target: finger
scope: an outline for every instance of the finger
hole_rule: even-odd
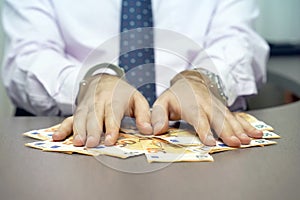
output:
[[[215,107],[214,111],[209,113],[208,112],[209,118],[209,120],[212,127],[220,138],[221,138],[226,145],[234,147],[238,147],[242,144],[241,143],[240,139],[236,136],[233,128],[230,123],[231,117],[232,117],[232,113],[226,108],[224,107],[225,109],[221,111],[222,108]],[[240,132],[242,131],[237,131]]]
[[[240,123],[236,118],[234,115],[230,114],[227,117],[227,119],[233,130],[234,134],[238,137],[241,142],[241,144],[245,144],[243,145],[249,144],[251,140],[250,137],[249,138],[247,134],[246,134],[244,129]]]
[[[56,132],[52,135],[52,139],[55,141],[58,141],[66,139],[68,136],[72,134],[73,130],[73,116],[69,117],[64,120],[63,121],[57,131],[58,132]]]
[[[154,104],[153,107],[151,117],[151,122],[153,129],[153,134],[156,135],[164,133],[167,131],[168,131],[169,126],[168,121],[169,123],[168,114],[167,102],[158,99]]]
[[[233,147],[239,147],[241,144],[241,142],[237,136],[235,136],[235,134],[230,124],[227,119],[224,119],[224,122],[221,124],[216,125],[216,124],[213,125],[214,131],[215,129],[218,136],[219,136],[226,145]]]
[[[74,137],[73,142],[74,146],[81,146],[85,145],[86,139],[86,122],[87,112],[88,110],[86,106],[81,106],[81,107],[77,109],[74,115],[74,120],[73,129]]]
[[[136,93],[133,98],[134,103],[133,101],[134,109],[133,107],[134,113],[134,115],[136,119],[136,125],[139,131],[144,134],[152,134],[153,130],[152,131],[151,120],[150,109],[149,105],[147,101],[140,93]]]
[[[116,109],[118,108],[113,109],[111,104],[105,106],[105,120],[104,118],[106,131],[105,136],[105,142],[104,140],[105,145],[110,146],[115,144],[117,140],[119,135],[119,131],[122,118],[124,115],[124,111],[120,111],[123,109]],[[116,106],[118,105],[113,105]],[[113,111],[114,110],[116,111]]]
[[[253,138],[262,138],[263,134],[264,133],[260,130],[258,130],[251,125],[251,124],[241,117],[239,115],[235,114],[236,119],[237,119],[243,128],[247,135]]]
[[[87,118],[87,135],[86,146],[89,147],[95,147],[99,145],[100,141],[101,135],[103,132],[103,113],[99,113],[94,110],[92,110],[88,113]]]
[[[188,110],[186,111],[181,111],[183,112],[187,112],[187,114],[183,113],[184,119],[186,121],[193,126],[197,133],[200,139],[205,145],[212,146],[216,145],[216,141],[213,136],[210,126],[209,121],[204,111],[201,107],[197,107],[197,109]]]

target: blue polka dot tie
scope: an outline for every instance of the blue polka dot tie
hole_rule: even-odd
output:
[[[151,0],[122,0],[121,24],[120,31],[121,32],[120,49],[121,54],[119,58],[119,65],[124,68],[128,82],[135,87],[144,95],[151,106],[156,99],[154,59],[153,38],[153,30],[146,27],[153,27],[153,20],[152,11]]]

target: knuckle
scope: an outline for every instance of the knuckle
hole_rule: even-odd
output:
[[[87,122],[89,122],[95,120],[97,117],[95,111],[90,111],[87,115]]]
[[[202,111],[202,107],[198,104],[191,104],[189,105],[188,105],[186,110],[188,111],[187,113],[192,116],[195,117],[200,117],[200,115],[203,115]]]
[[[83,105],[81,105],[78,107],[77,108],[75,112],[74,117],[75,118],[79,115],[81,115],[87,112],[87,106]]]

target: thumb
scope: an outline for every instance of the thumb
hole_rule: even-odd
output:
[[[165,132],[168,131],[169,126],[168,111],[167,107],[167,103],[162,101],[158,99],[154,104],[151,116],[151,122],[153,127],[153,131],[154,135],[157,135]]]
[[[150,109],[149,105],[147,101],[141,93],[137,92],[136,92],[133,97],[133,106],[132,110],[134,111],[134,116],[136,119],[136,125],[139,131],[144,134],[151,134],[153,131],[153,129],[151,125],[151,118]]]

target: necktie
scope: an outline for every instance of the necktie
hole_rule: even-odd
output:
[[[151,106],[155,100],[156,97],[155,86],[154,51],[153,46],[153,30],[148,27],[153,27],[153,20],[152,11],[151,0],[123,0],[122,3],[121,19],[121,23],[120,32],[122,33],[120,39],[120,50],[121,54],[119,58],[119,65],[124,68],[128,82],[135,87],[144,95]]]

